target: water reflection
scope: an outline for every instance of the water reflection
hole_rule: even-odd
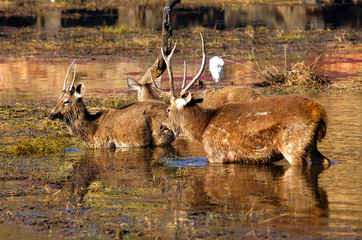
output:
[[[232,164],[224,165],[217,165],[208,164],[203,168],[181,170],[173,167],[160,170],[160,159],[166,156],[177,155],[176,149],[172,148],[145,148],[116,151],[102,150],[87,150],[77,162],[73,164],[73,169],[65,180],[62,191],[74,203],[83,203],[83,199],[89,192],[92,182],[99,181],[108,188],[113,189],[116,193],[120,191],[119,187],[125,185],[135,187],[145,188],[144,182],[155,181],[155,186],[161,186],[163,194],[174,199],[173,204],[180,204],[179,209],[188,210],[209,208],[213,206],[225,207],[233,213],[241,213],[252,207],[256,210],[269,209],[277,209],[281,207],[286,207],[294,214],[306,214],[313,217],[328,216],[328,198],[324,189],[318,186],[318,176],[324,171],[323,166],[292,166],[288,167],[280,166],[267,166]],[[183,177],[183,181],[189,185],[180,185],[180,179],[174,177],[175,172]],[[177,185],[182,187],[175,189]],[[148,201],[144,199],[140,201]]]
[[[220,166],[208,165],[205,169],[204,191],[211,203],[230,208],[230,213],[235,213],[235,209],[242,211],[252,208],[256,210],[286,208],[296,216],[305,215],[313,217],[322,216],[328,216],[328,200],[326,192],[318,186],[318,176],[323,171],[322,167],[314,166],[310,166],[307,168],[299,166],[291,166],[286,169],[282,166],[250,166],[229,164]]]
[[[100,181],[113,189],[115,189],[121,185],[131,185],[134,187],[142,187],[142,183],[152,179],[152,173],[151,166],[157,166],[161,164],[160,159],[166,156],[177,155],[176,149],[171,146],[166,147],[140,148],[130,148],[113,150],[105,149],[88,149],[83,152],[79,158],[73,165],[72,169],[67,177],[63,181],[63,186],[59,195],[62,199],[67,198],[73,203],[79,203],[83,204],[83,199],[85,195],[95,187],[90,187],[91,184],[96,181]]]
[[[69,172],[69,176],[56,181],[62,185],[60,192],[54,194],[53,201],[66,206],[69,211],[79,212],[78,219],[86,218],[99,224],[105,224],[121,222],[128,224],[132,223],[132,216],[137,216],[138,222],[146,232],[146,236],[152,236],[156,233],[164,237],[171,235],[175,237],[193,237],[200,229],[213,228],[208,223],[212,216],[218,216],[216,220],[224,227],[232,223],[238,230],[246,220],[260,224],[274,222],[270,219],[293,218],[295,222],[300,216],[307,226],[325,225],[323,218],[329,216],[328,198],[326,192],[318,183],[319,176],[324,170],[322,166],[293,166],[289,167],[230,164],[208,164],[202,168],[186,168],[170,167],[161,162],[160,158],[174,156],[179,153],[173,148],[142,148],[117,151],[101,150],[85,150],[73,165],[73,169]],[[99,215],[102,211],[102,218],[97,220],[93,218]],[[152,222],[152,228],[148,228],[147,221]],[[117,214],[119,220],[113,219],[113,214]],[[168,226],[161,234],[158,232]],[[191,151],[187,149],[179,149],[183,151]],[[84,224],[90,224],[85,220]]]
[[[172,22],[175,28],[185,28],[198,25],[211,28],[222,29],[232,29],[249,25],[258,26],[265,26],[269,28],[276,28],[285,30],[296,29],[323,29],[327,27],[337,28],[340,27],[357,28],[361,27],[360,17],[362,9],[362,5],[358,4],[336,5],[316,5],[317,1],[311,1],[308,5],[284,6],[262,5],[252,5],[248,4],[238,5],[235,4],[222,7],[210,7],[206,6],[197,8],[183,7],[179,7],[174,10]],[[161,29],[162,12],[163,6],[159,5],[140,5],[132,7],[123,7],[92,10],[83,8],[71,9],[67,10],[55,9],[44,11],[39,11],[38,16],[22,16],[3,13],[0,19],[0,26],[24,27],[33,26],[39,28],[48,30],[63,27],[70,27],[81,26],[85,27],[108,26],[118,26],[143,27],[154,29]]]
[[[39,101],[43,99],[53,98],[58,97],[53,94],[60,91],[64,82],[65,74],[71,60],[64,62],[45,62],[36,58],[31,57],[27,58],[16,58],[10,57],[4,62],[0,62],[0,99],[15,100],[34,100]],[[106,92],[108,97],[119,96],[120,92],[127,90],[126,77],[129,76],[142,75],[146,66],[152,65],[151,61],[147,63],[136,61],[108,62],[99,62],[93,61],[79,64],[77,71],[77,81],[83,81],[87,86],[90,92],[95,92],[103,98]],[[98,91],[102,88],[102,92]]]
[[[53,95],[61,90],[67,68],[72,60],[59,62],[55,61],[51,61],[47,62],[36,57],[5,57],[0,63],[0,100],[14,100],[39,101],[43,99],[55,99],[59,95]],[[151,66],[153,62],[153,58],[135,60],[131,59],[126,59],[122,61],[114,61],[104,62],[98,61],[80,62],[77,71],[77,81],[83,81],[87,86],[88,98],[103,97],[115,97],[126,93],[133,94],[128,89],[126,82],[126,77],[132,77],[139,80],[143,75],[145,70],[145,66]],[[348,77],[357,81],[360,74],[360,55],[357,50],[355,53],[347,54],[343,58],[338,56],[325,58],[318,64],[320,72],[328,76],[338,79]],[[243,85],[255,82],[256,77],[249,62],[243,61],[239,61],[238,63],[232,62],[225,63],[225,77],[222,83],[227,86],[232,82]],[[213,82],[209,73],[205,71],[202,77],[202,81],[206,83],[206,87],[212,86]],[[174,72],[177,73],[183,72],[182,65],[182,61],[176,58],[174,61]],[[188,62],[188,71],[194,73],[198,71],[199,63],[195,62]],[[166,76],[162,80],[162,88],[167,89],[169,84]],[[180,73],[174,77],[178,83],[181,78]]]

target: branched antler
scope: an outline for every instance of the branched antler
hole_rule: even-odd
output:
[[[180,96],[184,95],[192,86],[200,77],[202,74],[205,68],[206,62],[205,46],[203,37],[201,31],[200,34],[202,42],[202,52],[203,56],[202,59],[202,63],[199,71],[196,75],[189,83],[186,87],[181,90]]]
[[[173,78],[173,74],[171,66],[171,59],[175,49],[177,45],[177,41],[176,41],[174,46],[171,52],[168,56],[165,56],[164,50],[161,47],[161,54],[166,64],[169,76],[170,88],[170,96],[171,98],[175,98],[176,96],[174,86]]]
[[[183,84],[182,82],[183,87],[181,91],[180,96],[183,96],[201,76],[205,68],[206,62],[205,46],[202,34],[200,33],[201,38],[202,42],[202,55],[203,55],[202,59],[202,63],[199,71],[196,75],[189,83],[185,88],[184,86],[186,82],[186,63],[184,63],[184,67],[185,71],[184,75]],[[176,98],[175,90],[174,87],[173,74],[171,64],[171,59],[174,51],[176,47],[177,42],[176,42],[174,47],[171,52],[168,56],[164,56],[166,55],[161,47],[161,54],[166,64],[168,73],[169,74],[170,90],[170,97],[174,99]]]

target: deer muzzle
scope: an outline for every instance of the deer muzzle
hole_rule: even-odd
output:
[[[48,117],[50,120],[54,120],[55,119],[57,114],[51,113],[50,113]]]

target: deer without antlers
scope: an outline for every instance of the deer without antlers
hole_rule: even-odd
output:
[[[58,99],[56,105],[50,113],[49,118],[53,120],[57,118],[65,122],[68,126],[73,134],[83,140],[88,147],[101,148],[130,147],[140,147],[154,145],[166,145],[171,143],[175,139],[172,131],[162,128],[162,121],[165,117],[167,105],[159,101],[140,102],[129,105],[119,109],[107,109],[94,114],[89,113],[81,97],[82,97],[85,91],[85,87],[83,83],[79,83],[75,88],[74,85],[77,64],[75,64],[73,80],[71,84],[67,87],[67,79],[71,68],[75,61],[69,66],[62,91],[61,95]]]
[[[320,153],[317,148],[317,141],[321,141],[325,137],[327,119],[325,110],[319,103],[303,97],[292,95],[270,98],[264,98],[246,103],[232,103],[211,109],[204,109],[197,104],[203,100],[205,92],[197,92],[192,94],[188,91],[201,75],[205,67],[205,50],[203,38],[201,34],[203,59],[199,72],[185,88],[181,90],[180,96],[176,97],[173,87],[173,76],[171,66],[171,59],[173,51],[167,57],[162,53],[167,66],[170,82],[170,105],[167,111],[167,119],[164,123],[177,134],[182,131],[188,136],[201,142],[210,162],[221,163],[231,163],[235,162],[248,163],[271,163],[284,158],[292,165],[306,165],[309,159],[314,164],[329,164],[329,160]]]

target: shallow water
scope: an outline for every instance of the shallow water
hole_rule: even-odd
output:
[[[1,159],[0,172],[0,224],[0,234],[15,239],[28,239],[49,237],[53,239],[72,238],[108,238],[121,237],[160,238],[164,239],[175,238],[236,238],[339,239],[359,239],[362,230],[361,157],[362,129],[362,94],[321,94],[309,96],[320,101],[327,111],[329,124],[326,138],[319,146],[320,151],[334,162],[327,170],[317,166],[291,166],[284,160],[272,166],[266,166],[231,164],[223,165],[207,163],[201,144],[180,138],[169,148],[151,148],[107,150],[68,149],[64,154],[46,157]],[[62,87],[68,62],[45,62],[30,58],[10,59],[0,62],[1,75],[0,100],[35,101],[55,101]],[[149,66],[153,62],[120,62],[81,62],[78,67],[78,81],[83,81],[87,88],[86,97],[92,98],[127,94],[125,76],[141,78],[145,64]],[[360,76],[355,61],[350,61],[355,64],[345,64],[343,68],[333,68],[331,74],[352,80]],[[233,81],[232,73],[239,64],[226,68],[227,82]],[[21,231],[11,234],[15,224],[21,225]],[[190,72],[197,72],[198,64],[190,65]],[[202,78],[211,85],[209,75]],[[174,71],[181,73],[182,63]],[[32,233],[27,236],[23,235],[23,231]],[[167,79],[163,83],[167,89]]]
[[[66,61],[47,61],[41,58],[31,56],[18,58],[3,56],[0,62],[0,100],[41,101],[55,100],[57,96],[62,88],[67,69],[73,59]],[[146,68],[153,64],[154,58],[137,60],[127,58],[121,61],[78,61],[77,74],[76,81],[85,83],[87,91],[84,98],[94,98],[115,97],[124,94],[132,94],[127,88],[126,78],[130,77],[140,80],[145,72]],[[358,48],[352,49],[352,53],[346,53],[343,57],[338,55],[334,56],[330,56],[321,59],[318,65],[318,72],[332,78],[334,81],[347,80],[361,81],[362,71],[362,60]],[[224,69],[225,76],[221,84],[226,86],[233,82],[239,84],[248,84],[254,82],[257,77],[252,69],[252,65],[245,61],[230,61],[226,56],[224,59],[226,63]],[[175,86],[180,87],[183,71],[183,60],[176,57],[173,60],[173,65],[175,81]],[[199,61],[193,60],[187,62],[187,71],[189,76],[195,75],[199,68]],[[213,87],[212,77],[207,69],[200,79],[204,82],[206,87]],[[165,75],[162,80],[162,89],[168,89],[168,77]],[[212,57],[207,56],[207,61]],[[275,62],[281,62],[277,58]],[[191,76],[186,79],[190,80]]]

